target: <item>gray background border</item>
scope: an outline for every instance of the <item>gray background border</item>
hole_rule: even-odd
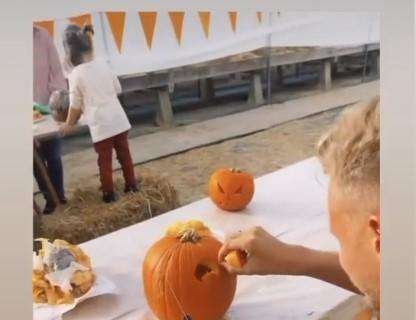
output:
[[[0,260],[1,319],[31,319],[32,315],[30,278],[31,272],[32,204],[32,138],[31,134],[32,72],[32,43],[31,24],[34,19],[55,17],[60,15],[60,7],[65,6],[65,10],[75,14],[93,10],[118,9],[184,9],[188,8],[209,9],[269,8],[309,11],[373,11],[382,12],[381,94],[382,158],[382,289],[382,319],[403,320],[416,319],[415,268],[416,245],[415,214],[416,210],[415,155],[415,109],[414,98],[415,80],[414,76],[415,36],[414,23],[415,5],[412,0],[391,1],[359,0],[337,1],[284,0],[274,1],[200,1],[196,0],[178,1],[59,1],[53,0],[25,1],[15,0],[6,2],[2,1],[0,6],[1,54],[1,101],[2,105],[0,133],[0,201],[1,205]]]

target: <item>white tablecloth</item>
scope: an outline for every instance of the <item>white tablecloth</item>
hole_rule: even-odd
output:
[[[259,224],[274,235],[285,232],[280,238],[286,242],[302,244],[315,248],[330,250],[338,250],[338,244],[329,231],[326,209],[327,179],[323,174],[318,159],[312,158],[264,176],[256,180],[256,190],[254,199],[245,211],[238,213],[227,213],[216,208],[209,199],[204,199],[149,220],[82,244],[82,248],[90,254],[96,270],[115,282],[121,294],[116,296],[103,296],[86,301],[63,317],[67,320],[150,319],[144,295],[141,277],[141,266],[146,252],[150,245],[162,236],[166,227],[179,220],[200,219],[213,229],[226,233],[248,228]],[[351,297],[351,293],[326,283],[314,279],[303,277],[273,276],[240,276],[235,298],[226,318],[232,320],[244,319],[281,320],[293,320],[318,319],[326,312]],[[137,310],[131,314],[119,317],[133,310]]]
[[[45,115],[43,119],[41,121],[34,123],[32,129],[34,138],[43,139],[41,138],[50,137],[56,135],[58,135],[59,126],[57,122],[53,119],[51,115]]]

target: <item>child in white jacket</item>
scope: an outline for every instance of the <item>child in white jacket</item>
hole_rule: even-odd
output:
[[[75,125],[82,113],[89,127],[95,150],[98,155],[98,163],[103,194],[103,201],[108,203],[116,200],[113,186],[112,169],[112,150],[115,149],[117,158],[121,165],[125,182],[125,192],[136,192],[137,188],[133,165],[128,143],[128,132],[131,126],[127,117],[118,99],[117,95],[121,93],[121,86],[119,80],[111,71],[108,65],[104,60],[96,59],[93,53],[93,43],[92,39],[94,32],[91,24],[81,28],[75,25],[69,25],[66,29],[64,35],[64,45],[67,62],[71,64],[73,68],[68,76],[70,103],[69,113],[66,122],[60,129],[61,133],[65,135]]]

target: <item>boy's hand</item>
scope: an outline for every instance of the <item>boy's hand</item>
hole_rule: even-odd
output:
[[[74,126],[71,126],[66,123],[61,123],[63,124],[60,124],[59,128],[59,132],[61,136],[64,136],[68,134],[72,131],[73,127]]]
[[[361,294],[359,290],[354,286],[349,277],[340,264],[338,253],[315,250],[301,246],[286,244],[268,233],[260,227],[256,227],[247,231],[238,233],[228,238],[220,249],[218,256],[219,263],[223,265],[230,273],[250,275],[295,275],[308,276],[328,282],[355,293]],[[242,267],[238,268],[239,263],[233,263],[234,267],[228,264],[225,259],[228,253],[234,250],[240,250],[246,253]],[[229,262],[237,259],[228,259]]]
[[[238,233],[228,238],[220,250],[218,256],[219,262],[231,273],[251,275],[250,274],[264,275],[269,274],[294,275],[300,274],[299,268],[301,265],[302,248],[297,246],[289,245],[280,241],[268,233],[260,227],[256,227],[247,231]],[[247,261],[240,269],[229,265],[224,259],[229,252],[235,250],[240,250],[247,253]]]

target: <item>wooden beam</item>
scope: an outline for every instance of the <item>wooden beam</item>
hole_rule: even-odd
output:
[[[213,99],[215,98],[215,93],[214,80],[211,78],[205,78],[199,80],[199,93],[200,99],[204,102],[208,102]]]
[[[237,72],[233,74],[233,76],[234,80],[238,81],[242,81],[243,79],[243,74],[241,72]]]
[[[331,89],[332,84],[331,69],[331,61],[327,60],[324,60],[321,69],[320,79],[321,81],[321,86],[324,90],[328,90]]]
[[[283,83],[284,78],[283,67],[281,66],[276,66],[276,82],[277,86],[281,86]]]
[[[142,74],[121,76],[120,79],[124,92],[128,92],[138,90],[166,86],[172,79],[176,83],[191,81],[196,81],[203,78],[211,78],[241,72],[251,72],[262,69],[267,67],[267,56],[261,56],[241,61],[235,61],[224,59],[220,61],[213,61],[208,64],[200,65],[191,65],[158,72],[151,72],[144,75]],[[358,46],[357,47],[327,48],[310,48],[302,50],[290,51],[286,53],[272,54],[270,61],[270,66],[275,66],[293,64],[311,61],[317,61],[334,57],[362,53],[364,46]],[[379,50],[379,45],[368,45],[369,51]]]
[[[174,91],[175,87],[175,83],[173,81],[169,81],[168,86],[168,91],[171,95]]]
[[[35,239],[40,237],[41,235],[41,231],[42,215],[39,210],[36,203],[34,201],[33,218],[33,238]]]
[[[379,52],[372,52],[370,59],[370,71],[372,76],[375,77],[379,77],[380,75],[380,57]]]
[[[274,66],[276,67],[270,67],[270,75],[271,87],[271,91],[272,93],[274,88],[279,85],[279,81],[280,76],[279,71],[279,66]]]
[[[261,79],[261,73],[257,72],[253,72],[251,75],[250,87],[249,89],[248,104],[251,106],[258,106],[264,104],[264,100],[262,84]]]
[[[162,87],[157,90],[158,97],[158,101],[156,117],[156,124],[160,126],[160,127],[167,128],[171,127],[174,125],[173,120],[173,112],[171,103],[170,99],[169,88],[167,87]]]

